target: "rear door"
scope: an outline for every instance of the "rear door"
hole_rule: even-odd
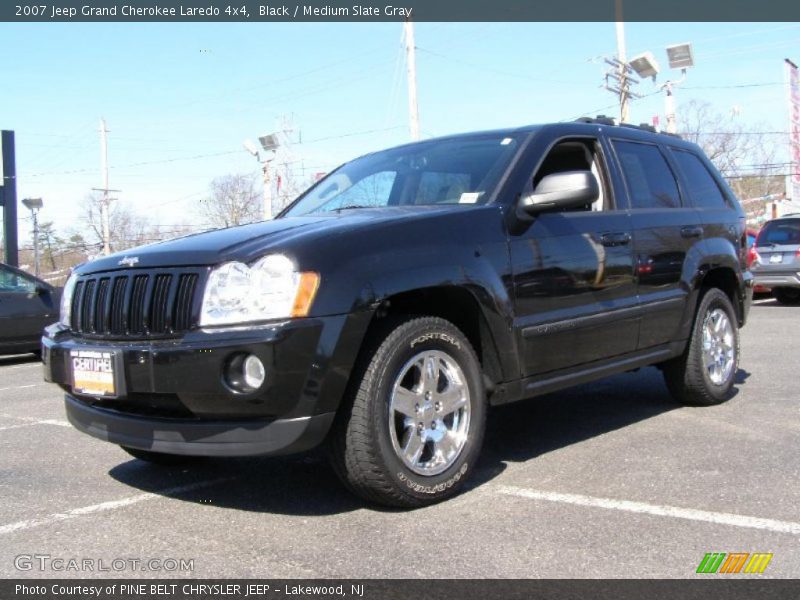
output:
[[[704,228],[698,212],[683,200],[676,176],[663,149],[654,143],[624,139],[613,139],[612,144],[625,184],[630,205],[633,228],[633,248],[639,299],[643,312],[638,342],[638,349],[646,349],[678,339],[685,306],[690,289],[684,275],[684,266],[693,247],[702,243]]]
[[[599,180],[603,195],[597,203],[582,210],[541,213],[518,231],[512,232],[510,241],[515,307],[515,327],[523,354],[523,376],[533,376],[624,354],[635,350],[638,330],[636,287],[633,276],[631,221],[625,206],[617,206],[607,169],[607,149],[599,137],[581,136],[553,139],[540,134],[529,153],[529,158],[544,157],[540,164],[530,164],[529,189],[545,175],[561,171],[590,170]]]

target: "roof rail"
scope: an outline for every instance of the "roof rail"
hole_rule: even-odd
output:
[[[658,133],[655,127],[646,123],[642,123],[637,125],[630,123],[621,123],[620,126],[636,129],[647,131],[653,133]]]
[[[605,115],[599,115],[593,118],[591,117],[581,117],[575,120],[577,122],[588,123],[606,125],[616,125],[614,119]]]

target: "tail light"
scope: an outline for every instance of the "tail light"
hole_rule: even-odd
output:
[[[747,264],[748,269],[755,262],[760,262],[760,257],[756,250],[755,244],[750,247],[747,253]]]

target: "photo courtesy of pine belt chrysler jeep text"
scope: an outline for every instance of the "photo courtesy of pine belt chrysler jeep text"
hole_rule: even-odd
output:
[[[325,443],[337,473],[348,488],[371,502],[400,507],[418,507],[455,495],[477,465],[489,406],[517,401],[648,365],[658,365],[675,400],[684,404],[713,405],[731,398],[739,360],[739,328],[744,325],[752,299],[752,276],[746,269],[745,214],[723,179],[696,145],[640,127],[618,126],[600,118],[439,138],[366,155],[340,167],[309,189],[274,220],[184,237],[97,259],[76,269],[64,288],[60,321],[47,329],[42,341],[45,378],[64,389],[67,417],[79,431],[119,445],[135,457],[157,463],[207,456],[275,455],[303,451]]]

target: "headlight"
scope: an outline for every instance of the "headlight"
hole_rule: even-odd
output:
[[[71,312],[73,295],[77,277],[75,274],[71,274],[65,284],[62,293],[60,305],[60,314],[59,323],[66,327],[70,327]]]
[[[200,319],[200,326],[221,325],[304,316],[308,314],[319,284],[319,274],[312,272],[298,272],[291,260],[283,255],[268,255],[250,266],[237,262],[223,264],[212,271],[206,285]]]

